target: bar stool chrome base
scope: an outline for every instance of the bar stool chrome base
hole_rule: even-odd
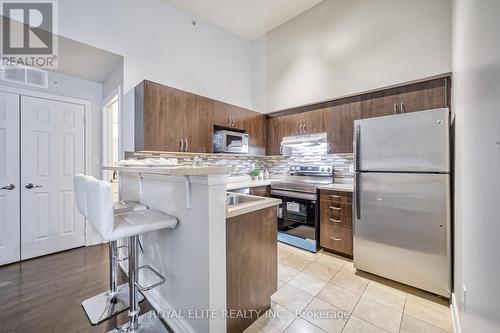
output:
[[[138,321],[139,326],[135,329],[129,329],[129,322],[119,327],[107,332],[108,333],[125,333],[123,332],[132,333],[169,333],[169,331],[163,324],[160,319],[156,315],[154,310],[149,311],[149,312],[139,316]]]
[[[82,302],[82,305],[92,325],[95,325],[125,310],[129,308],[129,289],[128,282],[117,287],[117,290],[113,297],[109,290],[91,298],[87,299]],[[139,293],[138,296],[138,302],[140,302],[144,299],[143,295]]]

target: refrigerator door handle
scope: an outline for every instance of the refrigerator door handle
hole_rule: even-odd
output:
[[[355,138],[354,142],[355,156],[355,171],[360,171],[360,149],[359,149],[361,133],[360,135],[360,127],[359,123],[356,127]]]
[[[355,174],[355,199],[356,219],[359,220],[361,219],[361,200],[360,181],[360,174],[361,173],[357,172]]]

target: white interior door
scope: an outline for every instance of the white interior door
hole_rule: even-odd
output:
[[[73,175],[77,173],[84,173],[84,121],[85,107],[81,105],[39,98],[21,96],[21,200],[22,204],[21,219],[21,260],[84,245],[84,218],[77,212],[74,198]]]
[[[15,94],[0,92],[0,265],[6,264],[20,260],[20,233],[19,168],[19,95]]]

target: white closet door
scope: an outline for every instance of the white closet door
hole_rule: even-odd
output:
[[[21,101],[21,223],[21,256],[22,260],[80,246],[84,245],[84,218],[77,212],[74,197],[73,174],[84,173],[84,106],[75,104],[45,99],[22,96]]]
[[[0,265],[6,264],[20,260],[20,233],[19,170],[19,95],[15,94],[0,92]]]

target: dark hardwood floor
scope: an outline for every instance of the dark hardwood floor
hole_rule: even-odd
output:
[[[82,300],[98,294],[108,289],[109,273],[108,245],[98,245],[80,248],[0,267],[0,332],[5,333],[10,332],[35,333],[105,332],[127,321],[127,310],[116,316],[96,326],[91,325],[81,305]],[[140,304],[141,314],[153,309],[145,299]],[[118,268],[119,284],[126,282],[126,275]]]

